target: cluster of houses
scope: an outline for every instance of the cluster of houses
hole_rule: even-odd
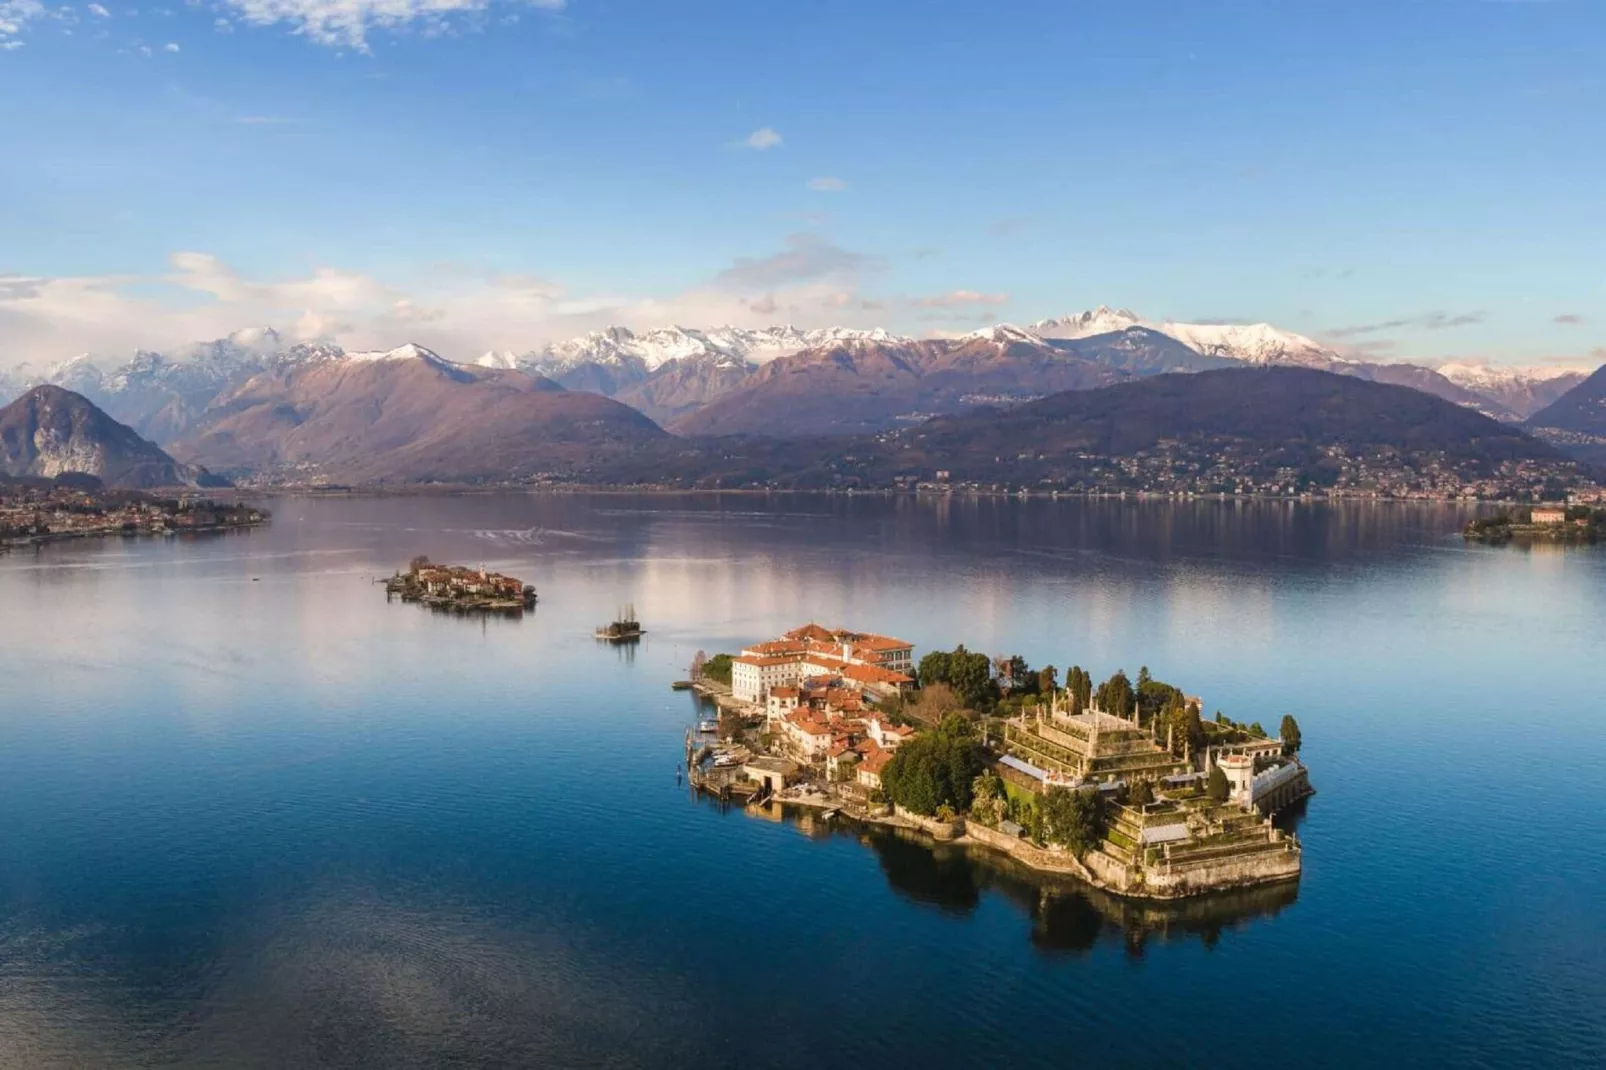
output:
[[[877,702],[912,687],[912,644],[888,637],[808,624],[774,640],[749,646],[732,659],[732,694],[737,699],[763,708],[770,736],[799,761],[823,767],[828,777],[835,782],[855,782],[867,789],[879,789],[881,771],[899,745],[916,734],[913,728],[893,723],[876,709]]]
[[[404,601],[421,602],[434,607],[468,611],[503,611],[515,613],[534,606],[536,599],[535,589],[517,578],[479,568],[436,564],[421,556],[413,560],[405,573],[399,572],[386,583],[387,595],[400,595]]]
[[[440,595],[477,595],[518,599],[523,597],[524,585],[519,579],[479,568],[473,569],[461,566],[426,565],[415,572],[414,579],[425,593]]]

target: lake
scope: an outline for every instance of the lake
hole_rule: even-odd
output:
[[[23,1067],[1131,1066],[1598,1065],[1606,1033],[1606,550],[1466,547],[1456,533],[1468,513],[1450,506],[513,494],[274,500],[271,527],[203,540],[67,542],[0,558],[0,1065]],[[923,651],[954,644],[1107,675],[1144,666],[1240,722],[1298,717],[1317,795],[1288,819],[1306,845],[1299,885],[1166,909],[1135,906],[894,835],[757,817],[695,798],[674,777],[696,700],[668,689],[698,651],[725,651],[812,620],[899,635]],[[388,601],[374,581],[418,554],[507,571],[539,587],[540,606],[522,619],[464,619]],[[633,650],[597,644],[591,630],[633,601],[650,634]]]

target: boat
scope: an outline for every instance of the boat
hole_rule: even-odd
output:
[[[614,622],[597,628],[595,634],[597,639],[617,643],[638,641],[646,632],[637,618],[633,604],[628,604],[619,610],[618,617]]]
[[[714,733],[718,731],[718,724],[717,720],[703,720],[698,723],[697,728],[699,733]]]

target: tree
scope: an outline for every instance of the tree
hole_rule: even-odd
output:
[[[917,706],[921,717],[927,721],[938,722],[951,713],[956,713],[964,710],[964,703],[951,686],[945,682],[922,687],[918,694]]]
[[[945,804],[956,810],[967,810],[971,803],[976,779],[984,770],[986,762],[985,752],[969,722],[957,714],[946,717],[934,731],[920,735],[900,746],[881,773],[883,789],[892,802],[916,813],[930,816]]]
[[[1279,734],[1286,753],[1293,754],[1298,752],[1302,744],[1302,739],[1300,730],[1296,720],[1291,714],[1285,714],[1282,719]]]
[[[985,825],[996,827],[1003,818],[1007,810],[1006,795],[1002,780],[994,773],[984,772],[975,778],[972,784],[972,798],[970,813],[973,818]]]
[[[950,682],[967,706],[977,710],[989,710],[996,701],[998,688],[992,677],[990,661],[985,655],[969,653],[961,644],[952,654],[950,660]]]
[[[1057,675],[1057,669],[1051,664],[1038,671],[1038,693],[1047,696],[1051,696],[1058,690]]]
[[[940,651],[931,651],[922,658],[917,669],[918,682],[922,687],[950,682],[950,654]]]
[[[1262,738],[1267,738],[1267,733],[1258,721],[1248,725],[1248,731],[1255,736]]]
[[[1130,717],[1135,708],[1135,692],[1129,679],[1123,671],[1118,670],[1112,677],[1098,688],[1097,697],[1097,706],[1105,712],[1121,718]]]
[[[1212,768],[1207,779],[1206,794],[1210,801],[1218,804],[1223,803],[1227,800],[1229,793],[1229,785],[1225,774],[1218,766]]]
[[[715,655],[707,660],[703,666],[702,673],[703,677],[727,685],[731,684],[732,668],[732,655],[720,653]]]
[[[1056,787],[1048,790],[1040,801],[1039,807],[1042,811],[1043,837],[1049,842],[1063,845],[1079,856],[1096,846],[1103,837],[1106,817],[1102,800],[1096,788],[1071,789]]]
[[[1140,780],[1133,785],[1129,799],[1130,803],[1135,806],[1142,806],[1154,802],[1154,792],[1149,780]]]

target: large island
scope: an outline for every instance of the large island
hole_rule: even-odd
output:
[[[721,715],[687,736],[691,783],[722,798],[805,807],[862,821],[924,830],[936,839],[1009,855],[1034,870],[1072,876],[1121,896],[1164,900],[1295,880],[1301,873],[1301,844],[1271,818],[1314,792],[1298,754],[1302,742],[1296,720],[1285,715],[1276,739],[1258,725],[1202,717],[1202,701],[1141,671],[1135,683],[1120,671],[1098,686],[1079,666],[1067,671],[1063,685],[1053,666],[1034,671],[1019,656],[995,658],[960,648],[927,654],[915,668],[910,645],[888,637],[810,624],[731,656],[700,657],[692,669],[696,688],[719,706]]]

